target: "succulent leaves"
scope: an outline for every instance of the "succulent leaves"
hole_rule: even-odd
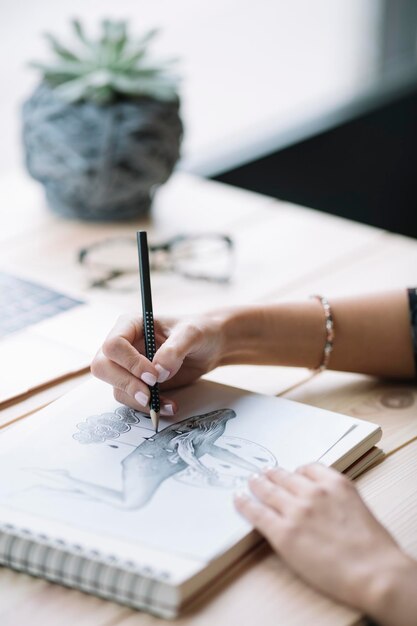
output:
[[[48,64],[35,62],[30,65],[41,71],[45,82],[66,102],[92,101],[98,104],[106,104],[119,98],[135,99],[145,96],[165,101],[177,100],[178,77],[172,72],[172,61],[157,64],[150,61],[148,54],[148,46],[157,33],[156,28],[147,32],[141,37],[134,39],[128,35],[126,22],[120,21],[103,20],[100,37],[96,40],[88,39],[80,21],[72,20],[72,26],[77,42],[77,47],[73,50],[63,45],[51,34],[45,35],[56,58],[55,62]]]

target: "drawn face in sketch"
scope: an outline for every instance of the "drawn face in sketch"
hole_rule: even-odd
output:
[[[187,484],[200,487],[234,488],[244,483],[250,474],[264,468],[276,465],[276,459],[269,450],[253,442],[236,437],[223,436],[228,421],[236,417],[236,413],[231,409],[226,408],[188,418],[167,427],[156,434],[149,431],[151,435],[139,443],[122,461],[122,490],[118,491],[74,478],[64,470],[41,470],[42,475],[56,480],[59,488],[74,491],[117,507],[129,510],[138,509],[146,505],[164,481],[173,477]],[[77,425],[78,431],[72,437],[82,444],[103,442],[117,439],[140,423],[143,415],[127,407],[119,407],[115,412],[90,417],[84,422]]]

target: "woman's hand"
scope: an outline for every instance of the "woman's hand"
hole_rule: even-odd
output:
[[[395,541],[364,504],[353,484],[339,473],[320,464],[312,464],[299,469],[293,474],[280,469],[272,469],[250,481],[250,488],[255,498],[237,495],[235,502],[237,509],[267,538],[271,545],[298,575],[313,586],[337,600],[360,609],[382,624],[409,625],[417,623],[417,564],[409,557],[404,554]]]
[[[91,370],[94,375],[113,386],[115,400],[141,411],[148,410],[149,388],[157,382],[161,383],[164,390],[189,384],[219,365],[223,349],[222,314],[213,314],[209,316],[199,316],[191,319],[155,321],[155,337],[158,348],[152,363],[144,355],[145,351],[142,320],[136,317],[124,316],[120,317],[91,364]],[[176,403],[167,396],[161,395],[161,414],[166,415],[173,415],[177,409]]]

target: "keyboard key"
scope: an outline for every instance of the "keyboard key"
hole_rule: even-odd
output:
[[[63,311],[67,310],[84,303],[82,302],[38,284],[15,277],[0,271],[0,337],[22,329],[55,315]]]

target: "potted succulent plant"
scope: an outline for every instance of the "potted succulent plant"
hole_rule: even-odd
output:
[[[51,35],[47,36],[56,58],[52,64],[32,63],[43,75],[41,83],[23,106],[23,137],[28,171],[36,179],[44,184],[49,205],[55,211],[63,215],[91,220],[115,220],[128,219],[145,213],[149,210],[155,188],[169,178],[178,158],[183,129],[179,113],[178,81],[169,62],[155,64],[149,59],[148,46],[157,31],[149,31],[138,40],[128,36],[126,22],[103,21],[99,40],[88,39],[78,19],[72,22],[76,40],[74,49],[64,46]]]

